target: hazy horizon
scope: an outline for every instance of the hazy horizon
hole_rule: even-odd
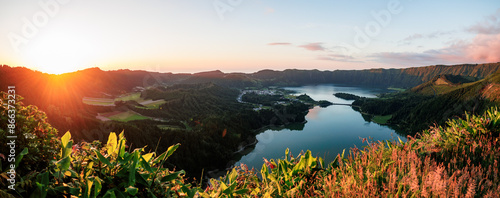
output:
[[[419,66],[488,63],[500,61],[500,3],[494,0],[477,2],[389,0],[383,1],[361,1],[357,4],[343,1],[330,1],[322,3],[248,0],[230,1],[220,0],[187,2],[178,0],[149,2],[121,1],[108,1],[104,2],[71,0],[8,1],[2,0],[0,8],[0,63],[12,66],[22,66],[47,73],[65,73],[95,67],[106,70],[131,69],[157,72],[190,73],[218,70],[228,73],[235,72],[250,73],[266,69],[279,70],[290,69],[355,70],[375,68],[403,68]]]

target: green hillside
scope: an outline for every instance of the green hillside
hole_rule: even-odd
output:
[[[25,141],[15,150],[21,157],[17,158],[15,182],[2,179],[0,183],[0,197],[131,197],[453,197],[496,197],[500,192],[500,151],[500,113],[497,108],[492,108],[479,116],[468,114],[462,119],[449,120],[446,127],[431,128],[420,133],[419,139],[409,138],[407,142],[372,142],[368,139],[369,146],[363,149],[353,148],[346,154],[338,155],[334,162],[325,165],[322,159],[312,156],[310,150],[295,156],[286,150],[282,159],[265,159],[260,170],[250,170],[245,165],[237,166],[219,179],[211,179],[207,182],[201,181],[190,183],[185,179],[186,171],[164,167],[183,145],[174,144],[161,154],[145,148],[125,149],[129,146],[126,133],[110,133],[105,143],[100,141],[75,143],[69,131],[61,138],[56,138],[54,129],[49,125],[43,113],[33,107],[25,107],[17,102],[16,109],[22,109],[16,116],[17,122],[27,126],[39,126],[24,128],[20,141]],[[7,107],[0,105],[1,115],[0,141],[7,142],[5,129]],[[12,177],[10,163],[2,161],[0,175],[4,178]],[[0,154],[8,153],[7,147],[0,147]],[[6,95],[2,94],[2,100],[7,99]],[[39,144],[41,140],[48,143]],[[38,117],[33,120],[30,116]]]
[[[461,77],[453,76],[437,76],[430,81],[402,93],[388,94],[380,98],[362,98],[355,101],[352,105],[359,106],[361,111],[369,114],[382,116],[393,115],[386,123],[400,130],[410,134],[436,124],[441,125],[454,116],[461,116],[464,111],[481,113],[492,106],[498,105],[500,101],[500,73],[496,73],[485,78],[474,82],[469,82]],[[453,83],[447,79],[452,77],[456,79],[462,79],[462,82]]]
[[[452,75],[448,74],[439,75],[428,81],[411,89],[412,92],[421,94],[426,95],[440,95],[445,94],[460,88],[466,87],[470,85],[479,79],[473,77],[467,76]]]

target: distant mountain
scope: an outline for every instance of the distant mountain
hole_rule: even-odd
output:
[[[264,70],[249,75],[252,77],[263,81],[262,83],[266,85],[298,86],[308,84],[324,84],[331,83],[351,85],[390,87],[408,88],[416,86],[430,80],[436,76],[446,74],[457,75],[478,78],[483,78],[500,70],[500,63],[490,63],[486,64],[466,64],[449,66],[441,65],[400,69],[379,69],[357,70],[340,70],[330,71],[308,70],[286,70],[282,71]]]
[[[422,130],[426,128],[430,125],[443,125],[447,120],[456,116],[461,117],[465,111],[476,113],[482,113],[492,106],[496,106],[500,105],[500,71],[483,79],[469,83],[470,78],[460,77],[462,76],[440,75],[428,81],[405,92],[386,95],[385,97],[372,99],[366,98],[362,98],[355,101],[352,105],[359,106],[361,111],[374,115],[385,116],[389,115],[393,116],[386,122],[390,125],[399,126],[400,131],[413,132]]]

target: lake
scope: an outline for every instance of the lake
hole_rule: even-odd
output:
[[[236,157],[237,164],[243,163],[258,170],[262,167],[263,162],[263,158],[270,159],[274,159],[283,158],[285,150],[289,148],[291,153],[295,156],[302,151],[311,150],[313,155],[325,159],[325,164],[329,163],[335,159],[335,157],[345,149],[347,154],[350,148],[356,146],[360,149],[368,143],[362,143],[361,138],[373,138],[373,141],[382,140],[398,140],[398,136],[401,140],[406,141],[406,138],[397,134],[393,129],[364,119],[361,113],[353,110],[351,106],[337,105],[333,105],[325,108],[316,107],[310,110],[306,117],[307,123],[294,127],[287,127],[294,129],[269,129],[257,135],[258,143]],[[296,95],[306,94],[315,100],[327,100],[334,103],[350,104],[354,101],[343,100],[332,95],[339,92],[349,93],[365,97],[376,97],[376,94],[390,92],[390,90],[377,88],[355,87],[347,87],[335,85],[318,85],[314,86],[290,87],[284,89],[296,91]]]

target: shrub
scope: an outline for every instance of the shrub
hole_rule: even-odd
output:
[[[40,171],[46,168],[49,164],[51,160],[55,158],[59,149],[59,141],[57,138],[57,130],[50,125],[47,120],[46,114],[35,106],[24,106],[21,101],[23,98],[16,94],[15,103],[9,103],[8,100],[13,98],[8,98],[8,94],[4,92],[0,92],[2,102],[0,104],[0,142],[7,143],[13,139],[7,139],[7,136],[13,134],[8,133],[9,107],[10,110],[15,109],[15,112],[10,112],[15,114],[15,135],[18,137],[14,140],[16,145],[15,152],[17,156],[23,160],[17,160],[18,166],[16,166],[17,175],[25,175],[32,171]],[[5,176],[10,164],[5,157],[7,157],[10,152],[10,147],[3,145],[0,148],[0,153],[3,158],[0,158],[0,171],[2,176]],[[3,178],[0,182],[0,187],[3,189],[5,184]],[[2,104],[9,104],[12,106],[6,105]]]

